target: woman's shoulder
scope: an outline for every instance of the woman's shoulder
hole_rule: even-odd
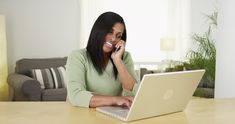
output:
[[[129,64],[127,65],[132,64],[133,64],[133,62],[130,52],[126,51],[125,52],[123,55],[123,60],[124,64]]]
[[[72,51],[72,54],[86,54],[86,48],[81,48],[83,49],[77,49]]]
[[[86,49],[84,48],[80,49],[77,49],[72,51],[70,55],[76,55],[74,56],[81,55],[86,55]]]
[[[123,59],[126,60],[132,59],[131,56],[130,52],[126,51],[125,51],[123,55]]]
[[[124,58],[128,57],[132,57],[131,56],[130,52],[126,51],[125,51],[123,55]]]
[[[69,57],[74,58],[81,58],[79,59],[83,58],[87,58],[87,52],[86,48],[82,48],[84,49],[79,49],[73,50],[69,56]]]

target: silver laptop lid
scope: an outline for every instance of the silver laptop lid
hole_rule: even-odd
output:
[[[172,72],[166,73],[150,74],[144,75],[138,90],[135,98],[128,114],[127,121],[129,121],[141,119],[171,113],[181,111],[185,110],[184,109],[187,105],[192,96],[200,81],[205,71],[206,70],[191,70],[193,71],[188,71]]]

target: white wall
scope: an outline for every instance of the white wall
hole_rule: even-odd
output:
[[[234,46],[235,48],[235,37],[234,32],[235,26],[234,21],[235,23],[235,17],[234,10],[235,12],[234,4],[235,6],[235,1],[231,0],[219,0],[219,4],[218,29],[218,39],[216,44],[217,50],[217,59],[216,72],[215,97],[218,98],[231,97],[235,97],[235,59],[234,55],[235,51]]]
[[[33,58],[56,57],[63,57],[69,55],[70,51],[78,47],[78,43],[79,15],[79,11],[78,4],[77,0],[0,0],[0,14],[6,15],[7,40],[8,57],[8,61],[9,71],[13,72],[16,60],[23,58]]]
[[[216,8],[217,10],[217,0],[191,0],[191,19],[192,33],[194,33],[203,34],[208,28],[208,23],[206,22],[207,18],[206,19],[205,14],[211,14]]]

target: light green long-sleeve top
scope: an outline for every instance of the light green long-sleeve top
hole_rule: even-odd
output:
[[[136,82],[132,90],[133,91],[128,91],[122,88],[121,82],[119,78],[119,74],[117,78],[115,78],[113,70],[113,65],[110,59],[109,61],[106,68],[103,73],[104,74],[99,74],[94,67],[92,62],[90,58],[88,57],[86,49],[79,49],[81,50],[76,50],[71,53],[68,58],[66,66],[66,75],[68,82],[67,90],[68,92],[68,98],[72,105],[77,106],[85,107],[89,107],[90,100],[93,95],[92,93],[103,95],[116,96],[122,95],[125,96],[131,96],[135,95],[136,92],[139,84],[138,82],[139,82],[138,78],[134,70],[134,65],[131,56],[129,52],[125,52],[123,56],[123,64],[124,62],[126,68],[136,81]]]

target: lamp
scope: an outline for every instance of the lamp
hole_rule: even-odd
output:
[[[165,37],[166,38],[161,38],[160,41],[160,50],[166,52],[166,59],[164,61],[169,64],[169,68],[171,68],[171,62],[174,60],[169,59],[169,52],[171,52],[175,50],[175,38],[171,38]]]

